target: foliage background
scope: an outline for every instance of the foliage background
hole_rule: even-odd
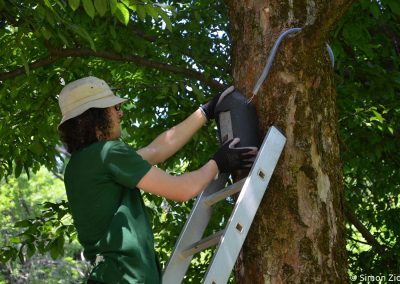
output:
[[[400,75],[399,70],[400,40],[400,3],[396,1],[360,1],[351,10],[334,33],[334,45],[337,56],[337,82],[340,134],[342,141],[342,158],[344,162],[344,177],[347,206],[359,219],[371,235],[362,237],[354,225],[348,224],[348,253],[351,274],[359,275],[363,274],[376,275],[399,274],[400,270],[400,242],[399,209],[400,177],[398,170],[400,163],[399,149],[400,103]]]
[[[152,1],[81,0],[50,0],[30,1],[0,0],[0,164],[2,219],[4,225],[0,255],[3,272],[8,267],[19,267],[10,274],[4,273],[4,281],[25,281],[26,274],[34,277],[36,269],[25,268],[27,262],[46,261],[50,267],[78,266],[84,272],[87,264],[70,260],[79,250],[74,231],[68,219],[67,206],[60,199],[60,184],[55,176],[61,173],[67,157],[59,143],[56,127],[60,119],[57,96],[64,83],[88,75],[98,76],[109,82],[118,95],[130,98],[130,103],[124,106],[123,140],[135,147],[142,147],[151,141],[155,136],[183,119],[201,104],[230,83],[229,27],[224,3],[220,1],[164,1],[164,5]],[[399,240],[400,232],[399,209],[400,177],[398,170],[400,163],[399,148],[400,92],[400,3],[396,0],[359,0],[332,32],[331,43],[336,59],[335,72],[338,96],[339,124],[344,175],[348,237],[349,275],[400,273]],[[164,264],[167,258],[193,203],[178,204],[147,195],[147,201],[153,221],[158,250]],[[210,157],[217,146],[214,124],[206,126],[177,156],[159,166],[173,173],[196,169]],[[198,283],[205,268],[204,261],[211,255],[205,252],[196,259],[197,264],[186,280]],[[219,217],[210,231],[221,225],[229,208],[228,201],[217,209]],[[17,201],[22,195],[30,214]],[[80,281],[82,275],[71,275],[70,282]],[[43,165],[54,173],[45,175],[40,169]],[[25,218],[30,221],[15,223]],[[37,204],[52,201],[42,206]],[[51,262],[51,255],[57,262]]]

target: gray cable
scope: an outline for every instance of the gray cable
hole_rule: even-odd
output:
[[[252,96],[248,102],[252,100],[254,96],[256,96],[262,84],[266,78],[272,65],[274,59],[276,55],[278,49],[282,41],[287,35],[291,33],[295,33],[301,31],[301,28],[291,28],[281,34],[276,41],[267,60],[267,62],[260,76],[253,89]],[[334,56],[333,52],[331,48],[327,43],[326,45],[332,64],[333,67],[334,65]]]
[[[335,64],[335,60],[333,51],[329,44],[326,43],[326,48],[330,57],[331,62],[332,64],[332,68],[333,68]]]
[[[262,84],[266,78],[272,65],[274,59],[276,55],[277,50],[279,46],[282,41],[288,34],[297,32],[301,31],[301,28],[291,28],[281,34],[275,43],[267,60],[267,62],[253,90],[253,96],[255,96],[258,92]]]

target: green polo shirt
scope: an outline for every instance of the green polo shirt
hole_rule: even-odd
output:
[[[151,166],[148,162],[143,160],[132,148],[119,141],[102,141],[93,144],[73,154],[67,166],[65,173],[65,183],[67,195],[75,226],[78,233],[78,238],[84,249],[85,256],[96,265],[88,278],[109,284],[124,283],[141,283],[156,284],[161,283],[161,273],[158,260],[154,248],[154,240],[150,222],[140,192],[136,187],[141,178],[150,170]]]

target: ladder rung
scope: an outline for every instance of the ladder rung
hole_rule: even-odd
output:
[[[243,185],[245,182],[246,178],[243,178],[243,179],[227,187],[208,196],[204,201],[205,205],[211,206],[216,203],[238,192],[242,189]]]
[[[186,249],[182,251],[181,255],[185,258],[186,258],[197,253],[198,252],[202,251],[210,247],[218,244],[220,240],[223,235],[225,230],[221,230],[216,233],[205,238],[197,242],[196,242]]]

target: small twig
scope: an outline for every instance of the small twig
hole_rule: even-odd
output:
[[[359,240],[356,239],[348,236],[347,238],[355,242],[367,245],[371,245],[369,243]]]

